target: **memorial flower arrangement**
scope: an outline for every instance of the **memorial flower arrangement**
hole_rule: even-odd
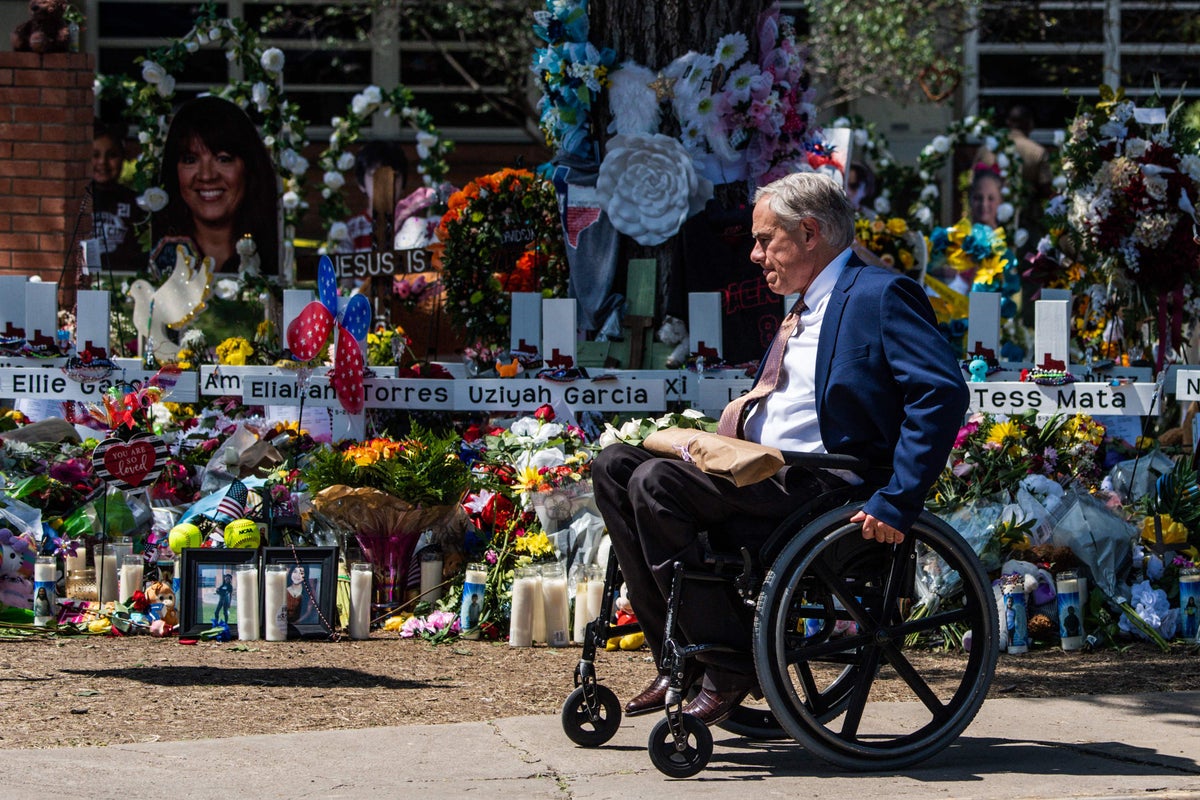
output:
[[[556,195],[552,184],[526,170],[507,169],[477,178],[451,196],[436,233],[445,246],[442,255],[442,282],[445,288],[446,308],[454,323],[464,328],[469,340],[479,340],[488,347],[508,340],[512,291],[540,292],[546,297],[566,296],[568,272]]]
[[[367,334],[367,365],[372,366],[399,366],[411,345],[411,341],[402,327],[389,328],[381,326]]]
[[[905,272],[920,267],[920,252],[917,239],[921,234],[911,231],[906,221],[899,217],[868,219],[860,217],[855,221],[855,235],[857,240],[872,253],[877,256],[884,265]]]
[[[1000,292],[1003,296],[1002,315],[1010,318],[1015,312],[1015,305],[1010,298],[1021,289],[1016,257],[1009,248],[1003,228],[992,228],[979,224],[973,224],[965,218],[951,227],[937,227],[930,235],[929,255],[931,268],[944,266],[957,273],[969,287],[968,291]]]
[[[1095,268],[1136,319],[1123,331],[1134,337],[1143,318],[1152,318],[1160,368],[1168,351],[1180,347],[1185,339],[1185,325],[1190,328],[1200,316],[1200,299],[1198,295],[1200,246],[1195,240],[1195,203],[1200,196],[1200,155],[1196,155],[1198,133],[1181,124],[1179,101],[1169,109],[1137,106],[1119,90],[1102,85],[1096,105],[1081,104],[1062,150],[1062,168],[1066,183],[1063,199],[1046,210],[1051,224],[1068,224],[1078,241],[1080,258]]]
[[[947,465],[933,485],[927,503],[934,509],[951,509],[970,505],[1011,491],[1022,479],[1032,475],[1040,475],[1064,487],[1072,484],[1092,488],[1098,485],[1103,461],[1101,449],[1104,443],[1105,427],[1087,415],[1055,416],[1040,424],[1034,411],[1019,415],[974,414],[960,429]]]
[[[598,49],[588,41],[589,25],[586,0],[547,0],[545,10],[534,12],[533,32],[547,45],[534,50],[532,69],[542,93],[538,106],[540,115],[539,124],[550,148],[584,157],[592,156],[595,145],[589,130],[590,114],[601,93],[609,84],[608,74],[616,60],[616,53],[610,48]]]

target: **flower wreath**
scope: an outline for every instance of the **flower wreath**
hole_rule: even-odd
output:
[[[1002,202],[998,221],[1005,227],[1007,235],[1018,247],[1022,245],[1024,237],[1015,227],[1017,209],[1014,204],[1024,197],[1025,190],[1020,157],[1006,129],[998,129],[985,119],[969,116],[951,124],[946,133],[935,137],[919,154],[917,170],[922,187],[918,199],[909,212],[915,227],[927,233],[933,229],[936,217],[931,205],[940,195],[938,178],[956,145],[971,143],[981,143],[996,154],[997,173],[1002,180]]]
[[[468,340],[490,345],[508,341],[512,292],[540,291],[545,297],[566,296],[568,271],[554,186],[527,170],[505,169],[476,179],[448,198],[448,209],[437,228],[438,239],[444,243],[441,266],[448,311],[454,323],[466,329]],[[515,246],[523,248],[513,264],[504,254]]]
[[[350,211],[340,191],[345,184],[344,173],[354,168],[355,156],[344,148],[358,140],[360,128],[377,112],[382,111],[386,117],[396,114],[416,132],[416,147],[419,160],[417,170],[425,186],[437,188],[450,172],[445,156],[453,149],[453,142],[442,137],[429,112],[412,106],[413,92],[402,85],[388,92],[372,84],[353,97],[344,116],[332,118],[328,147],[319,155],[318,164],[323,172],[322,203],[320,214],[327,231],[327,238],[321,252],[330,252],[334,246],[334,238],[330,233],[333,225],[350,217]],[[282,201],[285,207],[300,205],[300,197],[285,192]]]
[[[258,33],[242,19],[218,19],[215,4],[205,2],[193,28],[181,38],[138,59],[142,67],[141,82],[124,76],[98,75],[94,91],[99,98],[115,98],[124,101],[126,118],[136,125],[141,149],[134,163],[133,188],[139,193],[138,206],[153,213],[165,207],[168,199],[164,190],[156,185],[175,95],[176,75],[191,56],[210,44],[223,47],[228,60],[239,64],[244,78],[214,89],[214,93],[247,110],[252,104],[261,116],[262,141],[269,148],[286,192],[299,197],[308,163],[299,153],[306,144],[304,123],[298,116],[299,106],[284,99],[282,75],[285,55],[277,48],[262,48]],[[284,208],[284,225],[292,231],[303,208],[297,204]]]

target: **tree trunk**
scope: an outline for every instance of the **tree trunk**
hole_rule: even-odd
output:
[[[598,48],[611,47],[616,51],[618,63],[631,61],[655,70],[663,69],[676,58],[690,51],[713,53],[721,36],[740,31],[749,39],[751,57],[758,58],[756,30],[758,18],[770,5],[770,0],[663,0],[656,2],[641,0],[591,0],[589,7],[589,38]],[[667,314],[686,318],[686,295],[682,278],[683,266],[677,237],[658,247],[644,247],[622,236],[620,261],[623,265],[631,258],[655,258],[658,263],[657,317]],[[745,201],[745,186],[736,184],[717,188],[717,199],[728,205]],[[606,107],[593,111],[594,133],[603,153],[609,115]],[[678,130],[673,120],[664,119],[663,132],[675,134]],[[623,282],[613,288],[623,292]]]

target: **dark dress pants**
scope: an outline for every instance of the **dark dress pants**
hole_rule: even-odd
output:
[[[726,479],[705,474],[691,463],[655,456],[636,446],[617,444],[604,448],[593,465],[593,484],[597,505],[602,513],[629,592],[629,598],[659,667],[662,663],[667,606],[675,561],[688,570],[706,571],[698,532],[720,530],[720,550],[747,547],[755,554],[781,520],[803,502],[846,483],[826,472],[787,466],[765,481],[739,488]],[[686,582],[677,615],[676,640],[685,643],[712,643],[733,647],[743,655],[712,653],[700,654],[699,659],[724,672],[752,673],[751,645],[753,616],[730,583],[690,582]]]

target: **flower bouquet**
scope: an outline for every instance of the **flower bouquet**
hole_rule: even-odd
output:
[[[855,235],[858,242],[878,258],[884,266],[921,278],[927,265],[928,253],[925,239],[919,232],[911,230],[903,218],[885,218],[868,219],[860,217],[855,221]]]
[[[1078,239],[1081,259],[1094,266],[1133,311],[1138,324],[1124,326],[1127,333],[1137,337],[1143,317],[1154,319],[1154,336],[1159,342],[1157,364],[1162,367],[1166,353],[1183,345],[1185,324],[1194,325],[1198,315],[1196,292],[1200,247],[1194,239],[1196,212],[1193,204],[1200,198],[1200,155],[1196,155],[1197,132],[1183,125],[1179,101],[1170,109],[1135,106],[1120,89],[1100,86],[1100,101],[1093,106],[1081,104],[1063,147],[1062,171],[1066,181],[1063,202],[1048,209],[1049,224],[1067,224]]]
[[[416,544],[422,532],[433,529],[436,539],[448,549],[457,549],[467,521],[459,503],[470,481],[468,467],[458,457],[457,438],[414,429],[413,438],[398,441],[381,439],[314,451],[301,473],[312,494],[315,510],[351,532],[375,572],[375,602],[392,607],[402,604]]]
[[[1015,312],[1015,305],[1011,298],[1021,287],[1015,256],[1008,247],[1003,228],[992,228],[963,219],[951,227],[936,227],[930,236],[930,266],[934,269],[941,268],[951,288],[963,294],[973,291],[1000,292],[1004,297],[1002,304],[1002,315],[1010,318]]]

